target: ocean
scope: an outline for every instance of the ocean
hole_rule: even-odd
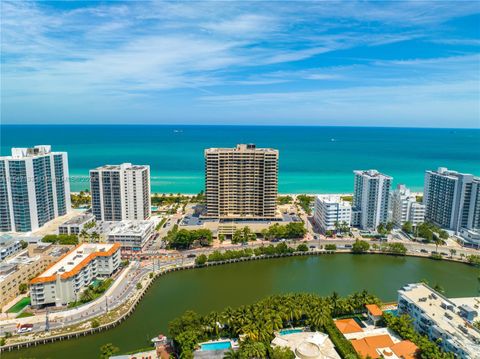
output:
[[[440,166],[480,176],[480,129],[428,129],[406,128],[330,127],[262,126],[198,126],[176,125],[1,125],[1,155],[10,155],[10,147],[26,147],[38,144],[50,144],[54,151],[68,151],[72,192],[89,188],[88,177],[89,170],[101,165],[128,162],[136,164],[147,164],[151,166],[151,186],[153,192],[170,193],[198,193],[204,186],[204,169],[203,150],[209,147],[233,147],[238,143],[254,143],[259,147],[271,147],[280,150],[279,169],[279,193],[348,193],[353,191],[353,169],[376,169],[394,177],[394,186],[402,183],[417,191],[423,191],[424,170],[435,169]]]

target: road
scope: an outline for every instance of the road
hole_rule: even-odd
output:
[[[162,240],[170,229],[181,219],[182,214],[178,213],[170,216],[164,227],[159,230],[159,234],[139,256],[150,258],[142,262],[133,261],[128,268],[128,272],[116,281],[104,296],[91,303],[72,309],[48,314],[50,330],[57,329],[90,320],[115,308],[122,304],[135,293],[137,282],[150,272],[162,270],[168,267],[194,264],[195,257],[201,254],[208,254],[216,250],[231,250],[247,248],[253,248],[273,244],[269,242],[257,240],[246,245],[224,243],[220,246],[194,249],[180,252],[165,249]],[[311,224],[306,215],[302,213],[302,218],[307,225],[308,232],[303,241],[287,241],[287,243],[295,245],[301,242],[309,246],[310,251],[320,251],[328,244],[335,244],[340,249],[348,249],[354,243],[356,239],[328,239],[313,232]],[[46,330],[46,314],[26,318],[5,320],[0,323],[0,336],[7,332],[16,333],[18,323],[34,323],[33,332],[41,332]],[[392,242],[399,242],[405,245],[409,253],[428,257],[433,251],[437,251],[437,247],[433,244],[426,244],[402,240],[396,240]],[[439,246],[438,251],[447,257],[451,256],[450,249],[454,248],[456,252],[454,258],[461,259],[460,255],[480,254],[479,250],[460,247],[453,247]],[[369,241],[373,244],[382,242],[374,241]]]

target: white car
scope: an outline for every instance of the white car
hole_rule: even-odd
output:
[[[20,327],[17,332],[19,333],[17,334],[22,334],[24,333],[31,332],[33,329],[33,325],[27,325]]]

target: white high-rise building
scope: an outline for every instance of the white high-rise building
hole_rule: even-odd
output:
[[[120,165],[108,165],[102,166],[90,171],[92,203],[92,211],[97,220],[102,221],[143,220],[148,219],[151,215],[150,180],[150,167],[147,165],[133,165],[130,163],[124,163]]]
[[[398,226],[402,226],[406,221],[410,222],[414,226],[424,222],[425,210],[425,206],[421,203],[416,202],[416,196],[410,192],[410,191],[404,184],[398,185],[396,190],[392,192],[391,200],[392,216],[392,221]]]
[[[320,195],[315,198],[314,219],[315,224],[323,234],[327,231],[332,231],[337,229],[336,224],[350,226],[351,222],[351,203],[344,201],[338,196]]]
[[[66,152],[51,152],[51,146],[45,145],[40,145],[32,148],[12,148],[11,156],[0,157],[0,231],[27,232],[36,230],[55,218],[64,215],[71,210],[70,188],[69,181],[68,158]]]
[[[426,207],[426,211],[425,216],[427,221],[430,221],[444,228],[452,230],[458,233],[463,230],[461,229],[480,232],[480,178],[474,176],[470,174],[465,174],[439,167],[437,171],[426,171],[425,178],[424,198],[423,200]]]
[[[353,203],[352,216],[352,225],[365,229],[375,230],[380,223],[387,223],[389,206],[390,191],[393,178],[381,173],[376,170],[354,170],[355,177]]]

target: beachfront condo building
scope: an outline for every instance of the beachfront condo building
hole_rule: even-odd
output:
[[[426,207],[426,220],[457,233],[467,231],[480,233],[480,178],[469,174],[465,174],[439,167],[437,171],[426,171],[425,176],[424,196],[423,201]]]
[[[96,220],[102,221],[143,220],[150,218],[151,214],[150,181],[150,167],[147,165],[133,165],[130,163],[125,163],[118,165],[108,165],[102,166],[90,171],[92,206],[92,210]]]
[[[388,220],[390,193],[391,186],[393,178],[381,173],[376,170],[357,170],[353,172],[355,176],[354,185],[353,205],[352,214],[352,224],[366,230],[375,230],[380,223],[386,224]]]
[[[50,221],[59,216],[65,215],[71,208],[68,162],[67,152],[51,152],[51,146],[45,145],[41,145],[31,148],[12,148],[10,156],[0,157],[0,232],[28,232],[37,230]]]
[[[474,297],[468,298],[448,298],[423,283],[406,285],[398,291],[398,315],[408,314],[412,320],[415,330],[421,334],[428,336],[430,340],[436,343],[445,351],[455,354],[455,358],[469,359],[478,358],[480,341],[480,330],[474,327],[471,323],[478,317],[479,311],[476,307],[476,300]]]
[[[267,148],[258,148],[252,144],[240,144],[233,148],[211,148],[205,150],[205,175],[206,217],[224,219],[250,219],[267,220],[276,218],[276,205],[278,181],[278,162],[279,154],[278,150]]]
[[[121,261],[120,252],[121,245],[118,243],[111,244],[101,243],[83,243],[75,248],[39,275],[30,281],[30,294],[32,306],[39,307],[50,305],[62,306],[74,301],[78,301],[82,290],[96,279],[110,277],[119,267]]]
[[[352,210],[350,202],[343,201],[340,196],[320,195],[315,198],[314,219],[315,224],[322,233],[329,231],[338,231],[340,228],[349,227],[351,223],[351,216]]]
[[[397,226],[401,227],[404,223],[409,222],[414,226],[424,222],[425,214],[425,204],[417,202],[416,197],[405,185],[399,184],[394,192],[392,192],[391,198],[392,220]]]

